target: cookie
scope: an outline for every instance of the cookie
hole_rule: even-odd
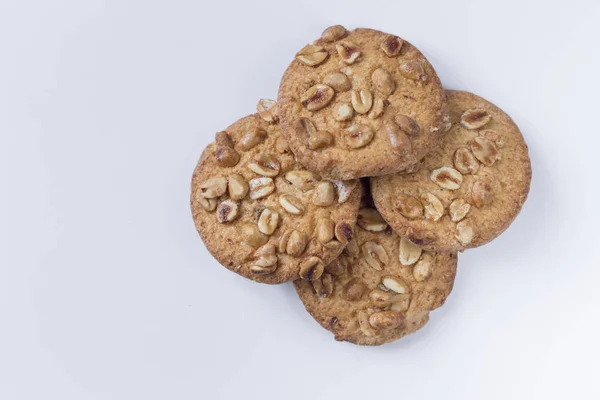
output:
[[[457,254],[427,252],[392,231],[374,208],[361,208],[355,235],[340,257],[326,267],[322,277],[311,282],[299,280],[294,282],[298,294],[306,309],[321,326],[333,333],[337,341],[346,341],[360,345],[378,345],[397,340],[420,329],[428,322],[430,311],[442,306],[452,289],[456,273]]]
[[[308,171],[296,162],[277,122],[276,104],[272,101],[262,100],[259,104],[259,113],[242,118],[222,132],[217,133],[214,141],[203,152],[192,177],[191,207],[195,225],[210,253],[225,267],[243,276],[259,282],[274,284],[300,278],[315,279],[319,277],[325,265],[338,257],[352,236],[360,201],[360,187],[358,181],[331,181],[322,179],[319,175]]]
[[[440,140],[439,144],[423,161],[419,171],[408,174],[398,174],[371,179],[372,193],[377,209],[394,230],[430,251],[455,252],[480,246],[489,242],[505,231],[520,211],[528,195],[532,173],[527,146],[519,129],[509,116],[497,107],[479,96],[464,91],[447,91],[446,95],[449,114],[448,130]]]
[[[298,161],[312,171],[333,179],[348,179],[389,174],[407,169],[416,163],[428,152],[438,136],[439,127],[445,112],[445,94],[435,70],[419,50],[401,38],[371,29],[356,29],[349,32],[340,25],[327,28],[320,38],[299,51],[283,76],[278,95],[282,128]]]

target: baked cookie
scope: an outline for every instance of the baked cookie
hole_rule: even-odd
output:
[[[450,119],[447,133],[440,139],[439,144],[423,161],[421,168],[417,172],[403,175],[398,174],[371,179],[372,193],[377,209],[394,230],[430,251],[455,252],[483,245],[500,235],[511,223],[520,211],[528,195],[532,173],[527,146],[518,128],[508,115],[491,103],[471,93],[459,91],[447,91],[446,96]]]
[[[296,163],[277,122],[276,105],[274,101],[261,100],[258,107],[259,113],[242,118],[224,131],[216,134],[215,141],[204,150],[192,177],[191,209],[196,227],[209,251],[222,265],[241,275],[259,282],[275,284],[299,278],[314,279],[319,277],[325,265],[338,257],[352,235],[360,202],[361,189],[357,181],[346,182],[325,180]]]
[[[282,78],[278,96],[283,131],[298,161],[312,171],[333,179],[352,179],[360,177],[385,175],[408,169],[428,152],[438,136],[438,129],[445,112],[445,94],[435,70],[419,50],[401,38],[371,29],[356,29],[349,32],[340,25],[327,28],[319,39],[300,50]]]
[[[354,236],[340,257],[326,267],[320,279],[310,282],[299,280],[294,282],[298,294],[307,310],[320,325],[333,333],[337,341],[347,341],[361,345],[379,345],[396,340],[421,328],[429,320],[429,312],[443,305],[453,286],[457,264],[457,254],[429,253],[393,232],[374,208],[361,208]]]

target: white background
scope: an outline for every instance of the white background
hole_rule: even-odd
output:
[[[596,1],[384,1],[362,0],[327,2],[153,0],[0,0],[0,400],[262,399],[599,399],[600,332],[599,181],[600,4]],[[504,235],[489,245],[460,255],[455,291],[422,331],[395,343],[374,349],[336,342],[306,314],[291,285],[262,286],[243,279],[219,266],[209,255],[195,231],[188,206],[190,176],[201,151],[217,131],[254,110],[258,97],[275,98],[280,77],[297,50],[336,22],[351,28],[363,26],[396,33],[419,47],[433,63],[447,88],[470,90],[496,103],[514,118],[528,142],[534,171],[530,197],[518,219]]]

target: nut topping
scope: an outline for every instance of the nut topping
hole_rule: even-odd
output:
[[[412,118],[408,116],[400,114],[397,114],[394,119],[396,123],[402,131],[411,136],[417,135],[420,131],[420,127],[418,123]]]
[[[454,165],[458,171],[464,174],[475,174],[479,169],[480,165],[476,158],[470,150],[465,147],[462,147],[455,151],[454,158]]]
[[[361,208],[358,213],[357,223],[361,228],[371,232],[380,232],[385,230],[388,226],[387,222],[383,219],[377,210],[372,208]]]
[[[276,158],[272,156],[265,154],[261,154],[255,158],[254,162],[252,162],[247,165],[249,169],[258,174],[268,177],[274,177],[278,175],[280,170],[280,165]]]
[[[369,294],[369,298],[371,302],[375,307],[384,308],[390,305],[391,300],[393,295],[385,291],[378,289],[373,289]]]
[[[316,84],[310,88],[301,96],[300,100],[303,106],[307,108],[307,110],[312,111],[316,111],[321,109],[328,105],[333,98],[334,94],[334,90],[330,87],[326,85],[322,84]]]
[[[399,254],[399,260],[402,265],[407,266],[414,264],[418,260],[421,255],[422,251],[421,247],[418,246],[409,240],[404,237],[400,237]]]
[[[324,270],[324,265],[322,260],[316,256],[312,256],[307,259],[300,264],[300,276],[302,279],[311,281],[314,280],[319,279],[322,274]]]
[[[403,319],[401,314],[395,311],[380,311],[372,314],[369,318],[369,323],[373,328],[378,329],[387,329],[399,327],[403,323]]]
[[[250,268],[252,272],[258,275],[264,275],[272,273],[277,269],[277,256],[265,256],[255,260],[255,264]]]
[[[260,232],[266,235],[272,235],[278,225],[279,219],[279,213],[268,208],[265,208],[262,212],[259,218],[258,223],[258,228]]]
[[[392,305],[390,306],[390,310],[396,311],[402,313],[407,311],[410,305],[410,295],[397,295],[392,298]]]
[[[207,199],[203,197],[197,193],[196,195],[196,199],[200,204],[203,209],[209,212],[211,212],[215,210],[217,206],[217,199],[215,198]]]
[[[250,269],[254,274],[259,275],[265,275],[273,273],[277,268],[277,264],[272,264],[274,265],[268,266],[254,265],[250,267]]]
[[[266,177],[261,177],[259,178],[255,178],[249,181],[249,185],[250,191],[249,197],[253,200],[259,199],[265,197],[274,192],[275,186],[272,178]]]
[[[315,127],[311,120],[303,117],[297,120],[295,124],[295,131],[297,135],[301,138],[303,142],[307,142],[310,136],[317,132]]]
[[[304,211],[304,207],[299,199],[294,196],[287,194],[282,194],[279,198],[279,203],[283,208],[287,212],[294,215],[301,215]]]
[[[478,129],[486,125],[491,119],[491,117],[486,110],[480,109],[469,109],[462,114],[461,119],[461,125],[466,128],[471,130]]]
[[[296,132],[299,138],[309,149],[316,150],[322,147],[328,146],[333,142],[333,138],[331,134],[327,131],[321,131],[317,132],[313,123],[309,119],[305,118],[301,118],[296,122],[295,127]]]
[[[371,79],[374,84],[375,90],[382,94],[386,97],[390,95],[394,92],[396,88],[396,84],[389,72],[381,68],[377,68],[372,74]]]
[[[260,274],[267,274],[272,273],[276,270],[277,266],[278,257],[275,253],[275,246],[272,244],[266,244],[255,251],[254,255],[256,258],[254,265],[250,268],[253,273]]]
[[[398,198],[394,203],[395,208],[405,217],[409,219],[415,219],[423,217],[423,208],[421,203],[418,199],[413,196],[409,195],[401,194]]]
[[[369,144],[372,140],[374,136],[373,130],[369,126],[360,124],[354,124],[346,130],[345,141],[349,148],[355,149],[363,147]]]
[[[267,138],[267,134],[265,130],[260,128],[256,128],[249,131],[244,134],[240,140],[238,145],[241,150],[246,151],[250,150],[257,145],[261,143]]]
[[[393,121],[388,121],[383,124],[382,128],[387,135],[390,141],[390,143],[393,149],[400,154],[405,154],[411,151],[412,145],[408,137]]]
[[[338,198],[338,204],[342,204],[346,202],[349,198],[352,192],[355,188],[357,184],[348,184],[343,181],[337,180],[332,180],[331,182],[336,186]]]
[[[363,89],[359,91],[361,92],[355,90],[352,92],[351,99],[353,107],[356,112],[360,114],[365,114],[371,109],[373,102],[373,97],[371,92],[367,89]]]
[[[333,292],[333,276],[327,273],[323,273],[320,279],[315,280],[311,281],[315,292],[318,296],[328,298]]]
[[[240,155],[232,147],[221,146],[216,149],[215,153],[215,157],[218,165],[222,167],[230,167],[234,166],[238,163],[240,159]]]
[[[234,147],[234,143],[229,133],[225,131],[220,131],[215,134],[215,142],[218,146],[223,147],[229,147],[233,148]]]
[[[471,243],[474,235],[474,230],[469,220],[463,220],[457,224],[456,229],[456,237],[459,242],[464,245]]]
[[[393,57],[397,56],[400,52],[401,48],[403,44],[403,40],[396,36],[391,35],[387,35],[381,43],[380,47],[383,51],[388,57]]]
[[[329,146],[333,143],[333,136],[327,131],[318,131],[309,137],[308,142],[308,149],[314,150]]]
[[[308,44],[296,54],[296,59],[304,64],[308,66],[315,66],[320,64],[328,57],[328,52],[321,46]]]
[[[369,119],[376,119],[383,114],[384,108],[384,102],[381,98],[377,97],[374,101],[372,108],[368,115]]]
[[[208,179],[201,184],[199,188],[198,193],[203,197],[209,199],[216,198],[221,196],[226,193],[227,187],[227,179],[223,177],[214,177]]]
[[[424,206],[424,214],[425,218],[434,222],[439,220],[443,216],[444,212],[444,207],[440,200],[436,196],[431,193],[423,193],[421,196],[421,201]]]
[[[277,250],[281,253],[286,253],[287,245],[290,237],[293,231],[293,229],[287,229],[282,235],[279,240]]]
[[[348,263],[348,258],[346,257],[338,257],[328,265],[325,267],[325,271],[333,275],[339,276],[345,274],[347,269]]]
[[[334,188],[332,183],[327,181],[322,181],[317,184],[313,193],[313,203],[318,206],[328,206],[334,203],[335,197],[335,193]]]
[[[246,223],[242,225],[241,224],[240,228],[242,239],[242,243],[248,245],[252,247],[257,248],[263,245],[268,241],[268,237],[260,232],[255,224],[250,223]]]
[[[333,88],[337,92],[344,92],[351,89],[351,83],[348,77],[344,73],[338,72],[333,72],[326,75],[323,80],[323,83]]]
[[[337,223],[334,230],[336,239],[341,243],[346,244],[352,240],[353,235],[353,231],[352,226],[351,227],[348,223],[342,222],[338,222],[340,223]]]
[[[344,286],[341,295],[342,298],[348,301],[355,301],[359,300],[367,289],[366,285],[358,278],[351,278]]]
[[[363,310],[364,311],[359,311],[357,318],[358,323],[361,330],[364,335],[368,337],[371,337],[376,335],[376,333],[372,326],[370,325],[369,320],[369,316],[367,312]]]
[[[302,191],[306,191],[310,190],[314,188],[316,183],[320,180],[319,176],[312,172],[305,170],[293,170],[295,171],[290,171],[285,174],[285,180]]]
[[[479,132],[479,136],[487,139],[493,141],[491,142],[495,143],[498,148],[500,148],[504,147],[505,143],[504,138],[499,134],[495,131],[491,129],[485,129],[480,131]]]
[[[344,248],[345,253],[351,257],[358,257],[360,253],[360,250],[356,241],[357,240],[350,240],[347,245],[345,249]]]
[[[388,264],[389,258],[384,248],[380,245],[374,242],[369,242],[364,243],[361,248],[363,257],[364,257],[367,264],[376,270],[381,271],[383,267]]]
[[[278,244],[278,251],[281,253],[286,253],[294,257],[297,257],[301,255],[305,249],[307,242],[306,237],[303,232],[298,231],[293,229],[288,229],[290,230],[285,231],[281,237]]]
[[[460,198],[455,200],[450,204],[449,209],[449,214],[453,222],[457,222],[465,218],[468,213],[470,209],[471,205],[463,199]]]
[[[293,257],[299,257],[304,251],[306,247],[307,241],[305,234],[303,232],[296,230],[292,230],[287,241],[286,248],[286,253]]]
[[[316,228],[316,234],[317,238],[320,242],[324,244],[329,242],[334,239],[334,233],[335,225],[334,221],[328,218],[321,218],[317,221]]]
[[[329,43],[334,42],[342,38],[347,35],[347,30],[341,25],[335,25],[329,27],[322,32],[321,39],[325,42]]]
[[[413,60],[405,60],[400,63],[399,69],[400,73],[405,77],[412,80],[421,81],[425,81],[427,78],[423,67],[421,63],[417,61]]]
[[[271,273],[275,271],[278,258],[275,252],[275,246],[272,244],[266,244],[259,248],[253,255],[257,258],[254,262],[255,265],[251,268],[252,271],[259,274],[264,273]]]
[[[431,181],[432,181],[444,189],[453,190],[460,188],[463,180],[461,173],[454,169],[449,167],[441,167],[431,172],[430,177]]]
[[[353,108],[350,104],[344,103],[340,103],[342,104],[337,105],[335,110],[334,117],[337,121],[346,121],[352,119],[354,112]]]
[[[413,269],[413,276],[417,282],[421,282],[427,279],[431,276],[432,272],[432,268],[433,262],[434,257],[430,253],[424,252],[420,260],[416,263]]]
[[[382,281],[382,285],[387,289],[395,293],[400,294],[410,294],[410,288],[407,283],[398,277],[392,276],[385,276]]]
[[[471,150],[476,158],[482,163],[487,166],[493,165],[496,161],[500,159],[500,154],[497,147],[494,142],[488,139],[481,137],[477,137],[470,144]]]
[[[238,217],[238,204],[231,200],[225,200],[218,205],[217,212],[217,220],[221,223],[228,223],[232,221]]]
[[[257,104],[257,111],[259,115],[264,121],[269,122],[274,122],[278,120],[278,109],[277,104],[274,100],[268,99],[260,99]]]
[[[409,227],[406,231],[406,237],[410,239],[414,243],[420,246],[424,246],[433,242],[437,239],[437,235],[433,232],[431,232],[420,230]]]
[[[233,149],[234,143],[230,135],[226,131],[222,131],[215,134],[215,142],[216,146],[214,154],[218,165],[222,167],[231,167],[236,165],[239,161],[240,157],[238,153]]]
[[[344,248],[344,244],[336,240],[333,240],[329,242],[324,244],[323,247],[329,249],[336,251],[340,250]]]
[[[346,42],[342,42],[335,46],[340,56],[345,63],[349,64],[353,64],[357,59],[360,55],[360,51],[355,46],[351,44]]]
[[[228,179],[228,187],[229,197],[233,200],[242,200],[247,194],[249,190],[249,186],[242,176],[238,174],[231,174]]]
[[[255,251],[254,256],[257,257],[267,256],[274,255],[276,254],[276,250],[275,245],[271,244],[266,244]]]
[[[493,199],[493,194],[492,189],[490,185],[482,181],[476,181],[473,185],[471,191],[472,204],[479,208],[480,208],[491,203]]]

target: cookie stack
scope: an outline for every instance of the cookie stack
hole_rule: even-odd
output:
[[[489,102],[471,93],[444,90],[433,67],[416,47],[396,36],[369,29],[349,31],[338,25],[326,29],[319,39],[301,49],[283,75],[277,100],[259,100],[256,114],[241,118],[216,136],[203,152],[192,177],[191,209],[197,230],[212,255],[225,267],[256,282],[275,284],[293,281],[301,302],[320,325],[334,333],[336,339],[362,345],[378,345],[398,339],[421,328],[429,320],[429,312],[443,305],[453,286],[457,264],[457,253],[490,242],[504,231],[519,213],[528,194],[532,171],[526,145],[520,131],[507,114]]]

